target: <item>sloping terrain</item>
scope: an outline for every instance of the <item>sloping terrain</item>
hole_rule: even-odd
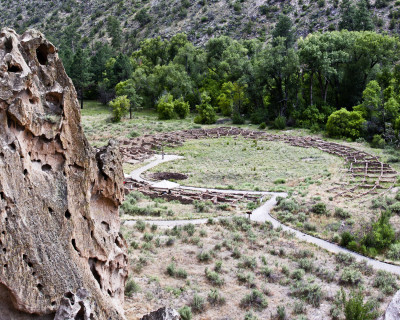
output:
[[[115,29],[108,27],[107,18],[116,17],[122,30],[121,39],[125,49],[135,48],[141,39],[160,35],[166,39],[179,32],[187,33],[190,41],[203,45],[211,36],[228,35],[237,39],[259,38],[268,40],[270,33],[280,14],[288,15],[294,23],[298,36],[303,36],[313,31],[336,29],[340,16],[340,0],[321,0],[317,1],[303,0],[276,1],[272,0],[215,0],[211,1],[203,0],[96,0],[85,1],[81,0],[34,0],[1,0],[0,27],[12,27],[20,32],[32,27],[44,32],[57,45],[65,39],[76,44],[82,36],[84,44],[89,45],[95,40],[107,41],[112,39],[110,33],[115,33]],[[398,25],[397,21],[400,3],[395,1],[376,0],[370,2],[370,10],[377,31],[397,32]]]

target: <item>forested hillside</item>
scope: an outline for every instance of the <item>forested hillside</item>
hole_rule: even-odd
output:
[[[212,36],[226,35],[236,39],[246,39],[257,38],[263,41],[271,38],[271,33],[279,15],[284,14],[291,18],[295,26],[297,36],[303,36],[314,31],[337,30],[343,8],[353,1],[327,0],[314,1],[310,0],[196,0],[30,0],[1,0],[0,25],[15,28],[19,33],[33,27],[43,32],[59,46],[64,43],[75,48],[81,40],[83,46],[92,45],[96,40],[109,41],[114,38],[114,44],[126,51],[136,49],[141,39],[157,36],[169,38],[175,34],[185,32],[192,43],[203,44]],[[371,13],[372,23],[371,28],[379,32],[384,31],[396,33],[399,27],[400,1],[378,0],[366,1],[366,10]],[[356,21],[363,17],[353,17]]]

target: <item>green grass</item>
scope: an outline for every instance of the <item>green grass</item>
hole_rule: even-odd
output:
[[[225,188],[243,190],[288,190],[299,187],[306,187],[311,184],[325,180],[330,181],[339,170],[345,166],[342,159],[313,148],[309,149],[291,146],[282,142],[271,142],[261,141],[255,142],[240,138],[225,137],[218,139],[195,140],[187,141],[182,147],[166,149],[166,153],[176,153],[182,155],[185,159],[162,164],[152,169],[153,172],[163,172],[163,171],[184,173],[188,175],[188,179],[182,182],[185,185],[214,188]]]
[[[111,113],[109,107],[98,102],[94,101],[84,101],[84,107],[81,111],[84,131],[90,143],[94,146],[99,147],[107,144],[110,139],[117,139],[119,140],[145,134],[154,134],[158,132],[164,132],[205,127],[203,128],[215,127],[215,125],[207,126],[200,126],[194,123],[193,120],[195,115],[191,114],[188,118],[182,120],[180,119],[164,120],[162,121],[158,120],[158,115],[152,110],[145,110],[135,111],[131,120],[129,115],[121,120],[118,124],[111,121]]]

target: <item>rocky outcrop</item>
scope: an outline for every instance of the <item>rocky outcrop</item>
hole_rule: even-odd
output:
[[[179,320],[181,319],[179,313],[175,310],[171,308],[166,307],[162,307],[164,308],[161,308],[156,311],[152,312],[149,314],[144,316],[141,320]]]
[[[123,175],[118,147],[114,142],[97,151],[90,146],[83,133],[78,102],[73,84],[66,74],[57,53],[57,49],[38,32],[31,30],[19,36],[12,29],[3,29],[0,34],[0,319],[53,319],[66,295],[76,294],[85,301],[83,313],[89,310],[89,319],[123,319],[123,309],[124,287],[127,275],[126,243],[119,233],[120,224],[118,208],[123,198]]]
[[[398,291],[395,295],[387,308],[387,309],[382,317],[379,318],[379,320],[396,320],[400,319],[400,291]]]

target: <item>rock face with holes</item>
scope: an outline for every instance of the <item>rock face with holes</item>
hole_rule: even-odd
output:
[[[126,244],[119,232],[119,222],[118,208],[123,198],[123,175],[118,147],[114,142],[96,151],[89,144],[84,136],[80,121],[80,112],[75,90],[58,57],[56,48],[37,31],[31,30],[19,36],[12,29],[3,29],[0,34],[0,319],[53,319],[65,298],[85,291],[85,301],[77,311],[77,315],[92,319],[124,319],[123,312],[124,287],[127,276]]]

